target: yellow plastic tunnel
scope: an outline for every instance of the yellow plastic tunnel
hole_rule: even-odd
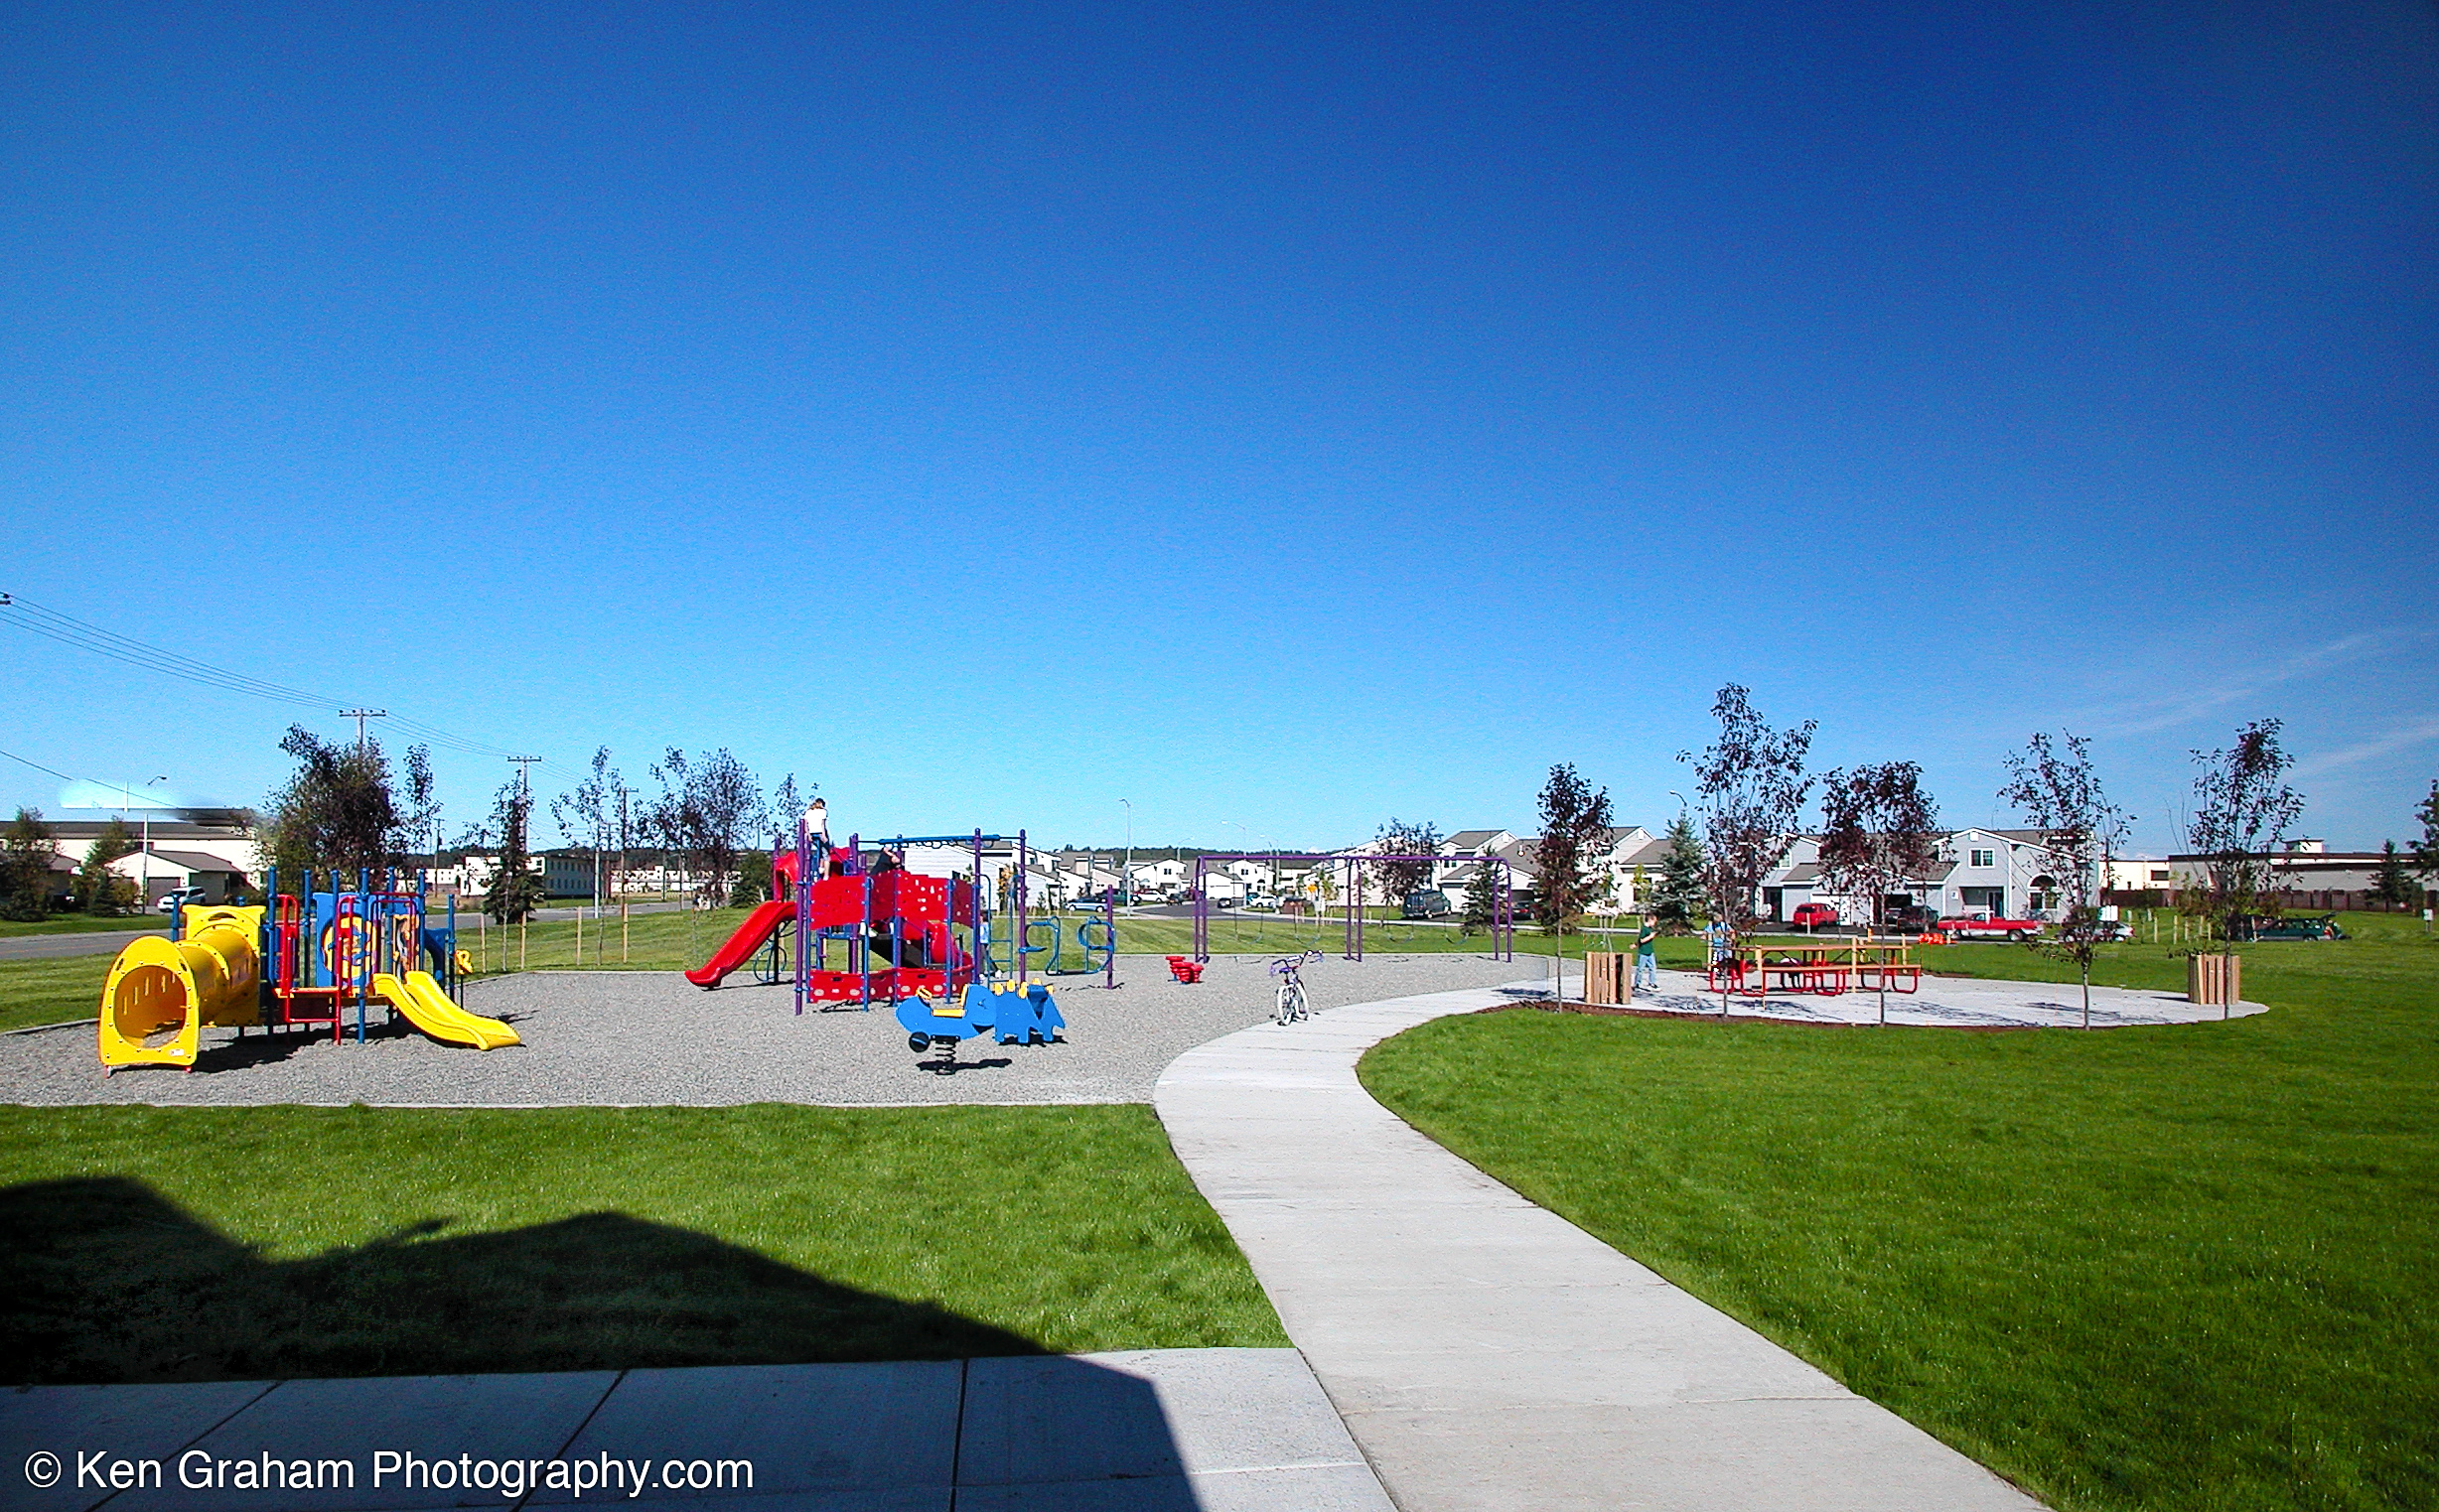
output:
[[[106,979],[99,1006],[98,1050],[104,1067],[146,1064],[173,1065],[192,1070],[199,1047],[201,1027],[252,1026],[259,1023],[260,960],[257,949],[264,908],[189,905],[184,909],[182,938],[174,942],[162,936],[141,937],[121,950]]]

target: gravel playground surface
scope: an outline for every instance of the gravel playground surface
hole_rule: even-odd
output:
[[[132,1067],[104,1077],[90,1024],[0,1037],[0,1102],[45,1105],[136,1103],[168,1105],[346,1104],[440,1106],[699,1105],[781,1102],[828,1105],[1148,1103],[1158,1074],[1184,1050],[1271,1016],[1270,956],[1215,956],[1201,985],[1175,984],[1160,956],[1121,956],[1116,991],[1092,976],[1051,979],[1067,1025],[1061,1044],[1014,1047],[965,1042],[950,1075],[927,1070],[886,1009],[792,1013],[789,988],[737,985],[706,993],[673,972],[539,972],[476,982],[464,997],[468,1009],[511,1023],[525,1043],[488,1052],[438,1044],[401,1026],[360,1043],[208,1030],[196,1071]],[[1303,973],[1314,1009],[1324,1009],[1408,995],[1538,979],[1547,963],[1454,954],[1372,955],[1361,963],[1326,957]]]

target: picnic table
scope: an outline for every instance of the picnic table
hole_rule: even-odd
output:
[[[1919,990],[1922,968],[1911,960],[1912,940],[1856,938],[1829,942],[1777,942],[1742,945],[1711,970],[1708,989],[1727,991],[1762,997],[1772,992],[1833,996],[1857,989],[1913,993]]]

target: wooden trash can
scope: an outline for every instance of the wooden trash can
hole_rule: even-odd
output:
[[[1585,959],[1585,1002],[1590,1005],[1623,1005],[1631,1001],[1631,954],[1624,952],[1587,952]]]
[[[2197,954],[2189,957],[2189,999],[2194,1005],[2230,1006],[2241,1002],[2241,955],[2229,952],[2218,954]]]

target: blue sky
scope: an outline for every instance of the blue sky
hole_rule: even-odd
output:
[[[1394,816],[1527,828],[1541,772],[1563,759],[1610,788],[1624,821],[1663,822],[1719,684],[1740,681],[1775,720],[1818,719],[1818,762],[1920,759],[1952,822],[1997,821],[2001,756],[2039,728],[2084,731],[2145,845],[2168,848],[2197,748],[2259,716],[2285,718],[2313,832],[2349,848],[2395,836],[2439,767],[2432,560],[2439,474],[2439,18],[2416,3],[2344,5],[1331,7],[0,6],[0,590],[259,677],[547,756],[536,786],[558,788],[605,743],[637,781],[651,751],[727,745],[760,773],[820,782],[843,829],[1024,827],[1055,841],[1140,841],[1342,843]],[[280,778],[287,722],[348,734],[337,715],[197,688],[0,627],[0,747],[67,772],[250,802]],[[506,763],[442,753],[451,815],[480,811]],[[57,805],[57,780],[0,760],[0,802]]]

